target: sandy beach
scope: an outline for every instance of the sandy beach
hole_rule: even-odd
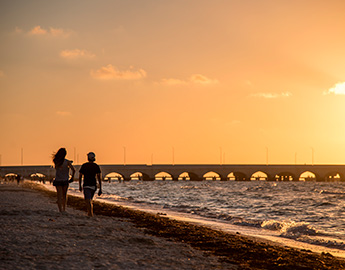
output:
[[[329,254],[315,254],[309,251],[302,251],[271,244],[239,235],[220,232],[207,228],[169,219],[163,216],[150,214],[104,203],[96,202],[94,208],[95,218],[88,218],[84,210],[83,200],[69,195],[67,214],[60,214],[57,209],[55,196],[54,192],[46,190],[38,185],[27,182],[19,186],[13,183],[0,183],[0,222],[1,226],[0,235],[0,269],[345,269],[345,261],[335,258]]]

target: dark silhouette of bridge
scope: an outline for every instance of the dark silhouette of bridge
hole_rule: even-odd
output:
[[[313,177],[308,177],[303,180],[324,181],[345,181],[345,165],[258,165],[237,165],[191,164],[184,164],[172,165],[164,164],[152,165],[132,164],[130,165],[100,165],[104,179],[110,179],[110,176],[120,179],[125,180],[137,179],[145,181],[150,181],[159,179],[166,180],[185,180],[198,181],[210,179],[208,175],[212,174],[211,179],[224,181],[231,180],[242,181],[255,180],[278,181],[299,181],[302,175],[309,172]],[[0,178],[10,174],[19,174],[29,180],[34,175],[44,175],[45,178],[50,179],[54,178],[55,174],[55,169],[51,166],[0,166]],[[74,166],[78,172],[80,165]]]

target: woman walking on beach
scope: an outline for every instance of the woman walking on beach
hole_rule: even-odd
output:
[[[90,217],[94,216],[93,215],[93,209],[92,200],[95,192],[97,188],[97,185],[96,176],[98,181],[99,186],[99,190],[98,195],[100,196],[102,193],[102,189],[101,172],[100,168],[95,162],[95,153],[91,152],[87,154],[88,160],[88,162],[83,164],[80,169],[79,172],[79,189],[80,191],[84,191],[84,198],[86,203],[88,215]],[[82,178],[84,182],[82,187]]]
[[[69,184],[69,182],[73,182],[75,171],[75,170],[72,164],[72,161],[65,159],[67,152],[65,148],[60,148],[57,152],[57,153],[53,155],[53,160],[55,167],[56,171],[56,175],[53,184],[56,188],[57,192],[57,202],[60,213],[65,212],[66,208],[67,200],[67,192]],[[69,171],[71,168],[72,174],[71,179],[69,179]]]

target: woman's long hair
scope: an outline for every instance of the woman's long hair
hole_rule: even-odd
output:
[[[56,168],[61,167],[63,163],[66,156],[67,152],[65,148],[61,148],[54,154],[53,155],[53,160],[55,167]]]

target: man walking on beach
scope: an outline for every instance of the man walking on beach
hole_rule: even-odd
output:
[[[97,178],[99,185],[99,190],[98,195],[100,196],[102,193],[102,189],[101,172],[100,168],[95,162],[95,155],[92,151],[87,154],[88,160],[88,162],[83,164],[80,169],[79,172],[79,189],[80,191],[84,191],[84,196],[87,208],[88,216],[92,217],[93,215],[93,209],[92,200],[95,192],[97,188],[96,178]],[[82,178],[84,182],[82,187]]]

